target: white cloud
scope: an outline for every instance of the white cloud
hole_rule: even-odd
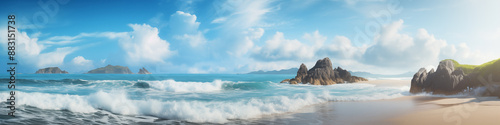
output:
[[[180,40],[180,41],[189,43],[190,46],[194,48],[194,47],[198,47],[206,43],[207,43],[207,41],[203,33],[197,29],[199,28],[200,22],[196,22],[197,17],[194,15],[180,11],[178,11],[170,16],[169,28],[171,29],[171,33],[175,39]]]
[[[234,43],[234,48],[236,48],[236,50],[232,52],[228,52],[232,55],[234,55],[239,56],[245,54],[255,46],[254,41],[259,40],[262,36],[264,33],[264,29],[260,28],[250,28],[245,31],[243,31],[241,35],[244,38],[238,42],[235,45]],[[235,39],[239,39],[241,38],[237,38]]]
[[[272,2],[273,1],[265,0],[258,0],[254,1],[226,1],[218,6],[215,8],[217,8],[216,13],[223,14],[225,14],[224,15],[220,17],[213,20],[212,22],[224,22],[226,27],[239,28],[246,29],[257,25],[261,23],[262,16],[267,13],[271,11],[271,9],[269,6]]]
[[[16,50],[19,57],[28,62],[33,63],[36,68],[40,68],[50,66],[60,66],[64,64],[64,58],[69,54],[79,49],[78,47],[64,47],[56,48],[52,51],[45,51],[54,45],[60,46],[78,41],[86,37],[102,37],[112,39],[117,39],[120,46],[125,52],[125,61],[129,64],[137,64],[144,63],[148,64],[153,63],[164,63],[164,60],[176,54],[178,52],[170,50],[170,45],[167,41],[162,39],[158,36],[159,32],[157,28],[151,26],[146,24],[128,24],[134,30],[130,32],[107,32],[85,33],[81,33],[75,36],[54,36],[40,41],[35,37],[30,37],[24,32],[19,32],[17,36]],[[202,42],[204,38],[200,39],[193,39]],[[81,60],[79,56],[76,60]],[[105,59],[101,62],[104,63]],[[192,44],[198,44],[197,42]]]
[[[355,5],[360,2],[383,2],[387,0],[344,0],[345,3],[349,5]]]
[[[174,36],[174,38],[182,41],[187,41],[191,47],[198,47],[206,43],[207,41],[204,36],[201,32],[198,32],[198,33],[191,35],[186,34],[182,35],[178,35]]]
[[[60,48],[51,47],[55,50],[50,51],[48,48],[52,46],[40,43],[38,37],[41,33],[35,33],[30,38],[26,32],[18,31],[16,28],[16,54],[17,60],[21,60],[27,64],[35,66],[35,68],[42,68],[52,66],[58,66],[62,65],[65,57],[69,54],[79,49],[76,47],[58,47]],[[0,40],[4,43],[1,45],[6,47],[7,44],[5,40]],[[2,30],[1,32],[5,34],[7,30]]]
[[[211,21],[211,23],[221,23],[226,21],[228,19],[224,17],[219,17],[221,18],[217,18]]]
[[[73,58],[70,65],[72,67],[69,69],[67,69],[71,72],[78,72],[87,71],[93,68],[94,68],[93,62],[92,60],[88,60],[81,56],[76,56],[78,57]]]
[[[73,47],[65,47],[61,48],[58,48],[54,51],[46,53],[42,53],[38,55],[37,56],[37,57],[33,59],[37,59],[36,66],[39,68],[53,66],[59,66],[63,64],[64,59],[66,56],[67,55],[73,52],[73,51],[77,49]]]
[[[452,44],[448,44],[445,40],[435,38],[434,35],[430,34],[424,29],[419,29],[415,35],[411,36],[407,34],[400,33],[403,26],[403,20],[398,20],[382,28],[381,33],[375,37],[375,44],[369,47],[363,55],[363,63],[379,66],[390,67],[401,67],[416,68],[436,64],[439,60],[450,58],[458,60],[482,60],[480,54],[471,52],[466,44],[460,44],[457,46]]]
[[[74,58],[73,57],[72,62],[73,64],[83,66],[88,65],[92,65],[92,61],[91,60],[87,60],[83,57],[82,56],[78,56]]]
[[[406,50],[408,47],[413,46],[413,38],[406,34],[400,34],[399,32],[401,29],[403,24],[403,20],[399,20],[392,23],[383,27],[380,33],[376,35],[374,39],[376,43],[380,45],[388,48],[392,48],[388,50],[391,51],[398,52]],[[425,39],[431,37],[426,33],[421,33],[418,35],[423,35],[425,36],[420,36]]]
[[[26,55],[20,55],[21,57],[26,56],[30,57],[39,55],[42,50],[45,49],[45,46],[37,43],[38,39],[39,38],[30,38],[27,34],[26,32],[19,32],[16,30],[19,33],[15,34],[17,35],[16,47],[16,51],[18,51],[18,53],[24,54]],[[3,39],[2,41],[4,41]]]
[[[216,19],[211,21],[220,25],[217,29],[221,29],[219,33],[223,34],[214,41],[216,46],[221,46],[219,49],[226,52],[229,56],[240,57],[247,54],[254,46],[256,41],[258,41],[262,35],[265,29],[260,28],[262,24],[266,24],[263,20],[264,15],[272,11],[271,4],[274,1],[258,0],[256,1],[224,1],[220,3],[215,6],[216,12]]]
[[[170,27],[173,31],[172,32],[183,34],[192,34],[197,33],[198,28],[200,24],[200,22],[196,22],[196,18],[197,19],[196,15],[191,15],[190,13],[186,13],[181,11],[177,11],[177,12],[171,15],[169,23],[169,29]]]
[[[219,46],[224,47],[220,49],[226,50],[228,54],[233,56],[240,57],[243,55],[247,54],[247,52],[254,48],[255,43],[253,42],[260,40],[265,31],[261,28],[248,28],[248,29],[241,31],[236,30],[234,31],[230,31],[232,32],[227,34],[230,35],[221,40],[219,40]],[[228,41],[234,41],[232,42],[226,42]]]
[[[65,45],[75,43],[82,41],[81,38],[88,37],[101,37],[113,39],[120,37],[125,37],[127,34],[127,32],[98,32],[94,33],[81,33],[75,36],[55,36],[39,41],[39,43],[49,45]]]
[[[296,39],[290,40],[285,38],[283,33],[278,32],[270,39],[266,41],[264,45],[255,47],[252,55],[255,59],[263,61],[268,61],[287,60],[302,61],[310,59],[318,59],[322,58],[327,57],[338,59],[358,59],[366,49],[366,46],[361,47],[357,47],[353,46],[351,42],[347,37],[341,36],[335,36],[333,40],[328,41],[327,37],[320,34],[319,31],[316,31],[312,33],[304,33],[303,39],[307,42],[302,42]]]
[[[250,28],[246,31],[244,31],[244,33],[248,38],[253,40],[260,39],[264,33],[264,29],[260,28]]]
[[[328,43],[321,48],[320,49],[318,53],[320,55],[333,57],[341,59],[359,59],[360,56],[365,52],[366,48],[366,46],[358,47],[352,45],[351,40],[344,36],[335,36],[331,43]]]
[[[169,57],[176,54],[176,51],[170,51],[170,45],[167,41],[162,39],[158,36],[159,32],[157,28],[151,26],[146,24],[128,24],[134,30],[131,32],[127,32],[127,36],[119,38],[119,43],[122,48],[127,54],[126,59],[129,64],[153,63],[164,63],[164,60]]]
[[[271,39],[266,41],[265,43],[266,44],[261,47],[256,47],[253,54],[253,57],[257,59],[267,61],[286,60],[290,60],[307,59],[314,58],[315,54],[314,55],[315,51],[309,46],[308,46],[297,40],[289,40],[284,38],[284,34],[280,32],[276,32],[276,33]]]
[[[306,40],[310,42],[312,42],[315,47],[319,47],[323,46],[323,44],[327,39],[327,37],[326,36],[322,36],[321,33],[320,35],[318,30],[317,30],[311,34],[308,33],[304,33],[306,34],[302,37]]]
[[[378,73],[389,74],[393,71],[400,73],[426,66],[436,65],[440,60],[450,58],[466,63],[479,61],[483,63],[488,60],[485,56],[481,56],[481,53],[471,50],[466,43],[456,44],[448,44],[445,40],[439,39],[429,33],[424,29],[418,29],[414,35],[407,34],[401,32],[403,25],[403,20],[398,20],[381,28],[381,32],[373,38],[375,43],[358,46],[354,46],[349,38],[342,36],[336,36],[330,41],[324,36],[317,31],[310,34],[306,33],[303,37],[305,42],[294,39],[290,40],[285,38],[283,33],[277,32],[273,37],[266,41],[264,45],[255,47],[251,56],[259,62],[248,66],[251,69],[261,70],[259,68],[267,68],[257,63],[262,63],[266,65],[274,65],[271,63],[265,63],[269,61],[280,62],[290,61],[299,64],[305,61],[318,59],[328,57],[341,66],[348,68],[352,70],[378,72]],[[288,66],[275,66],[282,68]]]

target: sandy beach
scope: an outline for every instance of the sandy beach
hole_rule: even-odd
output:
[[[415,108],[416,110],[412,111],[400,116],[392,118],[386,119],[387,122],[395,124],[416,125],[430,124],[449,125],[496,125],[500,124],[500,100],[496,97],[480,97],[478,98],[445,98],[432,101],[423,102]],[[417,110],[421,107],[423,107],[426,105],[436,105],[437,107],[427,109],[423,109]]]
[[[397,111],[390,110],[386,111],[391,113],[386,113],[395,117],[388,117],[371,121],[366,121],[367,123],[374,124],[383,124],[406,125],[428,125],[432,124],[447,125],[496,125],[500,124],[500,99],[496,97],[460,97],[456,98],[450,97],[441,97],[419,96],[406,96],[394,99],[373,101],[365,103],[384,102],[393,102],[395,103],[390,105],[396,105],[405,104],[402,102],[413,102],[413,107],[411,107],[402,113]],[[400,80],[376,80],[372,81],[366,81],[365,83],[383,86],[392,86],[409,85],[410,81]]]
[[[269,116],[265,116],[255,121],[249,121],[253,124],[265,123],[288,124],[331,124],[354,125],[496,125],[500,124],[500,100],[496,97],[444,97],[423,95],[419,96],[406,96],[393,99],[366,101],[344,102],[331,102],[309,106],[294,113]],[[410,80],[374,80],[359,83],[373,84],[379,86],[392,86],[396,87],[405,86],[409,86]]]

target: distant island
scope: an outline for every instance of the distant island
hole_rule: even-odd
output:
[[[262,71],[264,70],[255,71],[247,73],[248,74],[296,74],[296,71],[299,69],[297,68],[292,68],[288,69],[277,70],[269,71]]]
[[[360,76],[367,78],[389,78],[393,77],[391,78],[404,77],[412,77],[414,74],[414,72],[408,72],[400,74],[390,75],[377,74],[366,72],[351,72],[351,71],[349,72],[353,75]]]
[[[34,73],[36,74],[68,74],[68,72],[64,70],[62,70],[58,67],[46,67],[48,68],[39,69],[39,70]]]
[[[329,85],[343,83],[351,83],[361,81],[368,81],[367,79],[360,77],[355,76],[351,76],[350,72],[339,67],[333,69],[332,63],[328,57],[325,58],[317,61],[313,68],[312,68],[308,70],[305,64],[301,64],[299,69],[298,69],[296,77],[291,79],[286,79],[280,82],[283,83],[297,84],[300,83],[304,84],[321,85]]]
[[[86,74],[134,74],[128,67],[116,65],[117,66],[110,65],[106,65],[108,66],[102,67],[88,71]],[[68,74],[68,72],[60,69],[59,67],[48,67],[46,68],[42,68],[35,72],[35,74]],[[136,74],[153,74],[143,67],[141,68],[140,68],[138,73]]]
[[[87,74],[133,74],[129,68],[127,67],[116,65],[117,66],[110,65],[106,65],[108,66],[103,67],[88,71]]]
[[[441,60],[436,71],[433,69],[427,72],[425,68],[421,68],[412,78],[410,92],[413,93],[430,92],[434,94],[455,94],[466,91],[469,91],[473,88],[482,87],[486,87],[485,92],[481,95],[488,96],[496,96],[500,97],[500,59],[495,60],[485,63],[481,65],[471,65],[461,64],[454,60],[451,59]]]

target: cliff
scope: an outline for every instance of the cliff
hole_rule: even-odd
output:
[[[412,93],[429,92],[435,94],[456,94],[461,92],[465,92],[478,87],[486,87],[485,91],[480,94],[485,95],[500,96],[500,59],[495,60],[485,63],[481,65],[467,65],[461,64],[454,60],[448,59],[441,61],[436,71],[432,70],[428,72],[423,67],[412,77],[410,92]]]

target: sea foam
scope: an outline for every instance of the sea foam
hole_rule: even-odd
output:
[[[231,83],[232,82],[227,81],[215,80],[211,82],[180,82],[173,80],[163,80],[159,81],[142,81],[140,82],[145,82],[147,83],[154,88],[171,92],[204,92],[219,91],[223,89],[223,85]]]
[[[213,123],[225,123],[232,119],[242,119],[257,118],[264,115],[277,114],[296,111],[306,106],[316,104],[332,101],[360,101],[367,100],[388,99],[403,96],[403,93],[408,91],[408,88],[402,88],[378,87],[367,84],[351,84],[324,86],[303,85],[299,86],[284,84],[270,83],[275,85],[274,87],[287,90],[286,91],[276,90],[289,93],[269,96],[247,98],[239,97],[232,97],[225,100],[185,100],[181,99],[173,100],[166,100],[146,98],[142,99],[130,99],[126,89],[120,89],[105,91],[101,90],[87,95],[54,94],[33,92],[31,93],[21,92],[17,92],[17,105],[28,105],[42,109],[59,110],[68,110],[74,112],[87,113],[91,113],[102,110],[124,115],[144,115],[167,119],[171,119],[202,123],[208,122]],[[146,81],[156,88],[176,92],[218,91],[221,89],[225,81],[216,80],[213,82],[176,82],[172,80],[165,80],[163,81]],[[4,92],[0,94],[1,98],[7,98],[8,93]],[[232,96],[232,92],[226,94]],[[192,85],[183,85],[185,84],[194,84]]]

